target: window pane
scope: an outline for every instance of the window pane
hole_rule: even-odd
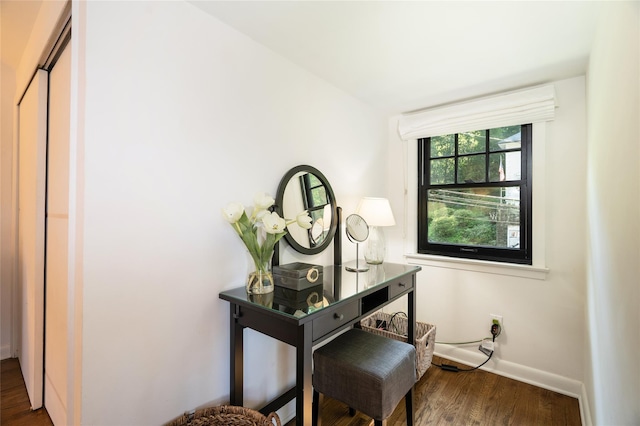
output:
[[[461,133],[458,134],[458,155],[478,153],[486,151],[486,131],[480,130],[476,131]]]
[[[431,158],[434,158],[446,156],[450,156],[454,155],[455,151],[455,134],[447,135],[431,137],[430,146],[430,154]]]
[[[519,187],[497,187],[499,188],[447,189],[434,189],[428,191],[428,239],[430,243],[456,244],[489,247],[512,248],[516,249],[520,247],[520,192]]]
[[[316,187],[322,185],[322,182],[313,174],[307,173],[306,175],[308,178],[310,188],[311,187]]]
[[[520,126],[509,126],[508,127],[496,128],[489,131],[490,152],[512,149],[521,149],[521,130]]]
[[[506,180],[505,169],[505,158],[504,154],[490,154],[489,165],[489,182],[495,182],[504,181]]]
[[[475,155],[458,158],[458,183],[470,183],[485,182],[485,170],[486,166],[485,161],[486,156],[484,154],[480,155]]]
[[[490,154],[490,163],[489,176],[490,182],[509,181],[517,181],[521,179],[521,152],[518,151],[511,152]]]
[[[322,206],[328,203],[325,187],[321,186],[315,188],[311,190],[311,195],[312,199],[307,201],[309,201],[309,208]]]
[[[447,184],[451,184],[455,183],[455,160],[452,158],[448,158],[444,159],[430,160],[430,184],[433,185]]]

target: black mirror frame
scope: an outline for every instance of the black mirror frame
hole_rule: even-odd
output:
[[[338,209],[335,197],[331,186],[325,176],[317,169],[308,165],[299,165],[289,170],[283,177],[278,187],[276,197],[276,211],[281,217],[285,217],[282,207],[285,189],[290,180],[297,174],[301,172],[306,172],[314,174],[324,185],[332,207],[331,223],[329,231],[323,242],[319,245],[312,248],[308,248],[300,245],[288,232],[284,237],[288,244],[298,252],[307,255],[313,255],[323,252],[330,244],[334,239],[338,224]]]

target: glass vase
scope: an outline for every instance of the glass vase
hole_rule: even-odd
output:
[[[366,242],[364,255],[365,261],[369,264],[378,265],[383,263],[386,249],[384,234],[382,228],[377,226],[370,226],[370,230],[368,238]]]
[[[246,288],[248,294],[263,294],[272,293],[274,290],[274,281],[270,263],[269,261],[263,264],[254,263],[254,270],[250,272],[247,279]]]

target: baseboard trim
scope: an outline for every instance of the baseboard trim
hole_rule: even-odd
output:
[[[295,402],[295,397],[293,400],[283,406],[281,409],[277,410],[277,413],[280,418],[282,425],[284,425],[289,422],[295,418],[295,411],[296,407]]]
[[[7,345],[2,345],[0,348],[0,359],[4,360],[5,359],[12,358],[11,353],[11,349],[9,344],[5,344]]]
[[[582,382],[552,373],[547,372],[511,362],[499,359],[492,359],[492,361],[479,369],[486,371],[539,387],[545,389],[576,398],[580,400],[582,396],[584,387]],[[435,355],[470,366],[477,366],[487,359],[479,351],[477,355],[467,350],[451,347],[444,347],[444,345],[437,345],[434,353]]]
[[[583,383],[581,391],[581,395],[579,399],[581,420],[583,426],[593,426],[590,409],[589,400],[586,390],[586,388]]]

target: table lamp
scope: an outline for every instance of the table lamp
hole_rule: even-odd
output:
[[[386,247],[384,233],[382,227],[395,225],[395,220],[388,199],[384,198],[364,197],[360,201],[355,212],[362,217],[370,227],[364,255],[366,262],[370,264],[383,264]]]

